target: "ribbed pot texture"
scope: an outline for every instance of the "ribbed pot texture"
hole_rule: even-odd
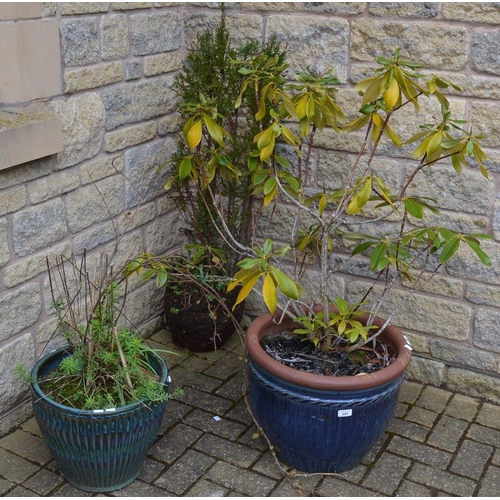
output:
[[[310,374],[285,366],[272,358],[262,348],[260,342],[267,337],[297,327],[291,320],[286,320],[278,326],[267,313],[253,321],[247,330],[246,341],[249,356],[248,371],[250,406],[257,420],[276,450],[277,456],[282,462],[299,470],[311,473],[339,473],[356,467],[365,455],[380,438],[393,414],[405,370],[411,360],[411,347],[400,330],[390,324],[378,338],[397,349],[397,358],[390,366],[371,374],[349,377],[338,377]],[[377,317],[374,323],[381,327],[384,321]]]
[[[112,410],[80,410],[57,403],[44,394],[37,382],[31,386],[32,403],[35,416],[43,436],[54,457],[57,461],[63,474],[70,484],[79,489],[91,492],[109,492],[123,488],[137,478],[150,446],[157,435],[168,403],[152,404],[142,401]],[[48,354],[39,360],[32,372],[33,381],[41,377],[57,367],[61,360],[68,352],[66,348],[62,348]],[[163,360],[155,354],[150,354],[150,361],[168,393],[168,370]]]

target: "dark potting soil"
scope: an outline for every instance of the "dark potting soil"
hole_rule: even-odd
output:
[[[310,373],[331,376],[353,376],[362,373],[372,373],[378,371],[392,362],[396,355],[391,349],[387,352],[388,346],[384,348],[378,341],[374,350],[371,343],[362,348],[349,353],[345,352],[324,352],[316,348],[313,342],[307,339],[305,340],[298,335],[284,332],[275,336],[269,337],[262,342],[263,349],[273,358],[283,364],[292,368]]]

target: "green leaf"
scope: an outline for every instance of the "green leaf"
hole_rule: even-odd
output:
[[[376,246],[376,247],[373,251],[370,257],[370,267],[372,271],[373,271],[377,270],[379,262],[386,256],[387,248],[387,243],[383,242]]]
[[[299,297],[299,289],[297,285],[294,280],[293,280],[280,270],[272,266],[271,272],[280,290],[288,297],[296,301]]]
[[[463,238],[468,245],[473,250],[484,265],[489,266],[492,264],[491,259],[485,251],[481,248],[479,243],[468,237],[469,235]]]
[[[407,211],[410,215],[419,219],[423,219],[424,217],[424,209],[422,205],[414,198],[405,198],[404,200],[404,204]]]
[[[159,270],[157,275],[156,278],[156,284],[157,288],[162,288],[165,284],[167,280],[168,276],[166,271],[162,269],[160,270]]]
[[[222,147],[224,147],[224,132],[223,128],[214,121],[210,116],[205,114],[204,117],[204,121],[208,131],[209,135]]]
[[[186,178],[190,175],[192,167],[192,162],[190,158],[184,158],[181,162],[179,166],[179,178],[182,180]]]
[[[445,263],[450,260],[459,248],[460,240],[458,236],[454,236],[444,245],[441,251],[439,259],[440,263]]]

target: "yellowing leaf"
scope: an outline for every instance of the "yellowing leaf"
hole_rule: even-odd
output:
[[[389,87],[384,93],[383,97],[389,111],[391,111],[397,103],[399,99],[400,95],[400,91],[399,86],[397,81],[394,77],[390,83]]]
[[[201,142],[202,134],[202,122],[197,120],[191,127],[188,131],[186,138],[190,149],[194,149]]]
[[[267,274],[264,280],[263,289],[263,297],[266,305],[271,314],[275,312],[277,305],[277,288],[274,280],[271,274]]]

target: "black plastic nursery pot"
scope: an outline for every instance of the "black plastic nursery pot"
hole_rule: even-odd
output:
[[[67,481],[75,487],[88,492],[108,492],[121,489],[136,479],[146,458],[148,450],[158,433],[168,401],[157,404],[141,401],[114,409],[102,410],[80,410],[60,404],[49,398],[41,389],[37,382],[40,378],[56,368],[62,359],[69,354],[67,348],[61,348],[49,353],[38,361],[32,371],[33,382],[31,387],[32,405],[36,419],[45,440]],[[151,353],[148,359],[168,393],[169,380],[167,365],[157,354]]]
[[[166,324],[172,335],[172,340],[178,347],[185,348],[193,352],[204,352],[213,351],[223,346],[236,330],[234,321],[239,322],[244,312],[244,303],[238,304],[234,311],[232,309],[240,290],[236,290],[220,294],[225,301],[226,309],[222,305],[214,303],[210,310],[203,295],[197,287],[192,287],[185,289],[181,293],[167,286],[164,299],[165,319]]]
[[[393,414],[405,370],[411,359],[411,347],[400,330],[390,324],[378,338],[396,349],[397,357],[391,365],[376,372],[362,376],[342,377],[326,376],[307,373],[283,365],[267,354],[260,345],[264,338],[298,327],[290,319],[276,324],[270,314],[264,314],[253,321],[247,330],[246,341],[249,356],[248,371],[248,392],[250,405],[254,415],[275,449],[278,457],[282,462],[301,471],[312,473],[338,473],[354,468],[381,436]],[[380,318],[376,318],[374,323],[381,327],[385,322]]]

